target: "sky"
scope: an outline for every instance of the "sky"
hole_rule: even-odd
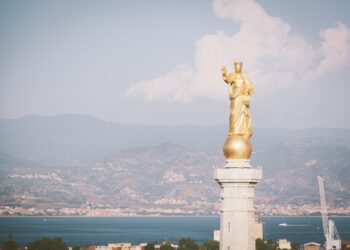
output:
[[[222,80],[220,70],[224,64],[231,72],[234,59],[244,61],[243,70],[253,82],[255,90],[251,103],[254,127],[300,128],[319,127],[350,128],[350,84],[350,1],[344,0],[327,1],[323,0],[265,0],[261,1],[245,0],[140,1],[76,0],[39,0],[0,0],[0,118],[15,118],[32,115],[87,114],[104,120],[127,124],[194,125],[224,124],[228,122],[229,108],[228,87]]]

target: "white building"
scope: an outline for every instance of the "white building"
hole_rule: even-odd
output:
[[[213,240],[220,242],[220,230],[214,230],[213,233]]]
[[[280,239],[277,241],[279,249],[289,249],[287,250],[291,249],[291,242],[286,239]]]
[[[263,222],[258,219],[260,218],[256,215],[254,220],[255,224],[255,239],[263,239]]]
[[[314,242],[310,242],[303,245],[304,246],[304,250],[320,250],[321,247],[320,244]]]
[[[141,250],[141,246],[140,245],[134,246],[133,247],[131,243],[110,243],[106,246],[96,246],[95,250]]]

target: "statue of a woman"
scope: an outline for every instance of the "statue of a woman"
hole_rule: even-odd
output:
[[[252,135],[252,129],[250,107],[250,95],[254,92],[254,88],[251,82],[248,78],[242,71],[242,62],[234,62],[234,72],[228,75],[225,65],[222,69],[222,76],[225,82],[230,85],[229,95],[230,103],[229,132],[225,142],[223,150],[227,160],[242,159],[249,159],[252,152],[252,146],[249,139]]]
[[[230,85],[229,97],[231,102],[230,105],[229,134],[229,136],[233,135],[237,135],[242,136],[248,140],[252,135],[251,115],[250,110],[250,95],[254,92],[254,88],[251,82],[246,75],[242,71],[242,62],[234,62],[234,73],[228,74],[225,65],[222,69],[222,75],[225,82]]]

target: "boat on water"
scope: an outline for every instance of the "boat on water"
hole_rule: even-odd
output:
[[[282,223],[277,224],[280,226],[287,226],[285,227],[290,226],[288,227],[296,226],[297,228],[297,226],[301,227],[306,226],[310,226],[310,224],[288,224],[284,222]]]

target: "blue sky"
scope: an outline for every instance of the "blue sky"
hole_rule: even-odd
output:
[[[14,118],[26,115],[53,115],[65,113],[89,114],[105,120],[133,124],[165,124],[170,125],[193,124],[222,124],[228,121],[228,107],[227,88],[220,78],[220,67],[225,64],[229,69],[231,60],[238,58],[244,61],[244,69],[255,85],[256,92],[252,98],[253,124],[260,127],[302,128],[309,127],[341,127],[350,128],[349,104],[350,22],[350,3],[346,1],[252,1],[248,0],[180,1],[0,1],[0,118]]]

